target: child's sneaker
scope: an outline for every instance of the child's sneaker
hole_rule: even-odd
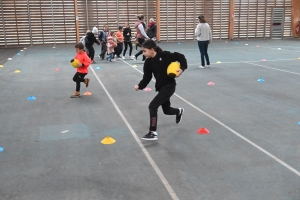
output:
[[[71,94],[70,98],[79,98],[80,96],[80,92],[77,92],[77,91],[72,95]]]
[[[88,78],[86,78],[85,77],[84,82],[86,85],[86,87],[88,87],[90,79]]]
[[[158,137],[157,132],[153,132],[149,131],[149,133],[148,133],[140,139],[144,140],[158,140]]]
[[[176,123],[179,124],[182,119],[182,117],[184,110],[183,108],[179,108],[179,114],[176,115]]]
[[[132,56],[131,58],[136,61],[137,60],[135,56]]]
[[[206,68],[204,67],[206,66],[201,66],[200,64],[199,68],[202,69]]]
[[[92,59],[91,64],[97,63],[93,60]]]

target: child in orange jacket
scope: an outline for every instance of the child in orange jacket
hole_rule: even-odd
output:
[[[90,79],[88,78],[84,78],[88,73],[88,67],[89,67],[91,63],[91,59],[87,56],[86,52],[84,52],[84,45],[80,42],[75,45],[76,53],[74,59],[76,59],[80,62],[79,63],[77,67],[77,71],[74,76],[73,79],[74,82],[76,82],[76,90],[74,94],[70,96],[72,97],[70,98],[76,98],[80,97],[80,86],[81,82],[83,82],[87,85],[85,86],[88,87]]]
[[[118,39],[116,50],[115,48],[115,53],[118,58],[120,58],[120,56],[123,50],[123,44],[124,40],[123,33],[123,27],[121,26],[119,26],[119,28],[117,32],[116,31],[116,35],[117,41]]]

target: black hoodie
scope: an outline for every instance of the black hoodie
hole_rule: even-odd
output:
[[[131,33],[131,29],[129,28],[124,28],[123,32],[124,42],[130,42],[131,40],[131,36],[132,38]],[[129,35],[126,34],[130,33],[129,34]]]
[[[158,52],[154,58],[147,58],[145,61],[143,69],[144,73],[143,78],[138,85],[140,90],[144,89],[152,79],[152,74],[153,74],[156,80],[156,84],[155,85],[156,91],[160,91],[160,89],[164,86],[175,86],[176,84],[175,78],[172,78],[167,75],[167,69],[170,63],[173,62],[177,61],[180,63],[180,67],[183,71],[188,68],[187,67],[187,61],[184,55],[177,52],[172,53],[168,51],[164,51],[162,52]]]

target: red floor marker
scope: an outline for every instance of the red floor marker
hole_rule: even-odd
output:
[[[265,59],[260,60],[263,62],[264,62],[267,60]]]
[[[200,134],[207,134],[210,132],[205,128],[199,128],[201,129],[197,130],[197,133]]]
[[[84,94],[85,96],[89,96],[93,94],[90,92],[85,92]]]
[[[59,68],[55,68],[55,71],[59,71],[60,69]]]

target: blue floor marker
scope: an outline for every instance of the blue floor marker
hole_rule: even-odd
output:
[[[29,100],[36,100],[36,97],[32,96],[30,96],[26,99]]]
[[[178,45],[182,43],[178,42]]]
[[[95,68],[98,70],[101,69],[99,66]]]
[[[300,121],[299,120],[298,125],[300,125]]]
[[[256,81],[260,82],[264,82],[264,79],[261,78]]]
[[[0,151],[1,153],[4,149],[5,148],[0,147]]]
[[[234,43],[237,44],[238,44],[238,42]]]
[[[18,56],[22,55],[20,54],[22,53],[17,53]]]

